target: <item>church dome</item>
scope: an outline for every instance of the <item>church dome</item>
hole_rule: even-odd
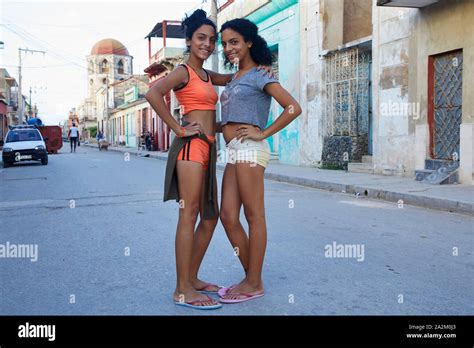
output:
[[[122,43],[114,39],[108,38],[99,41],[94,45],[91,51],[91,55],[102,55],[107,54],[122,55],[129,56],[129,53],[126,47]]]

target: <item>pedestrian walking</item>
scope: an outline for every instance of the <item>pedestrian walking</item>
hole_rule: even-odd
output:
[[[147,151],[151,151],[151,136],[149,131],[146,131],[145,134],[145,147]]]
[[[71,153],[76,152],[76,148],[77,142],[79,138],[79,131],[75,124],[76,123],[72,123],[72,127],[69,130],[68,135],[69,141],[70,139]]]
[[[100,141],[104,138],[103,133],[99,130],[96,135],[96,139],[98,144],[99,150],[100,148]]]

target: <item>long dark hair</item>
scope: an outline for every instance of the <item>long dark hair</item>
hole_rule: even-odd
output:
[[[235,31],[242,35],[246,43],[247,42],[251,42],[250,53],[252,59],[256,64],[261,65],[266,65],[268,66],[272,64],[272,55],[267,43],[263,37],[258,34],[258,27],[254,23],[247,19],[238,18],[225,22],[222,26],[220,32],[221,33],[226,29],[230,29]],[[232,64],[224,54],[224,65],[227,67]]]
[[[207,13],[202,9],[198,9],[193,12],[189,17],[186,15],[185,19],[182,20],[182,29],[185,33],[187,40],[191,40],[194,32],[203,25],[209,25],[213,27],[215,32],[217,33],[217,29],[216,24],[207,17]],[[189,52],[189,46],[187,51]]]

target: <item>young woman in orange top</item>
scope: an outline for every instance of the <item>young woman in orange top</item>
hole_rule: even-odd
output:
[[[213,53],[217,36],[216,27],[203,10],[197,10],[182,22],[186,32],[186,42],[190,54],[187,63],[176,68],[165,78],[156,83],[146,94],[146,98],[161,119],[176,133],[177,137],[188,137],[198,134],[205,134],[209,142],[215,142],[216,122],[215,106],[219,98],[211,85],[223,86],[232,79],[232,74],[224,75],[203,69],[203,63]],[[213,234],[219,216],[214,219],[204,219],[202,203],[205,189],[204,183],[210,148],[208,142],[199,138],[193,138],[182,149],[177,156],[176,168],[179,196],[181,201],[176,236],[176,253],[177,285],[173,296],[176,304],[198,309],[215,309],[221,307],[219,303],[203,293],[217,293],[220,287],[198,279],[198,271]],[[181,126],[169,112],[163,97],[173,89],[183,109],[185,127]],[[200,214],[200,221],[195,231],[198,214]]]

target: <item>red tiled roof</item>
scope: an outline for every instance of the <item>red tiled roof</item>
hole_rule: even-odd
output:
[[[113,54],[116,55],[124,55],[128,56],[129,54],[128,50],[127,49],[122,43],[117,40],[109,38],[101,40],[94,45],[91,51],[91,55]]]

